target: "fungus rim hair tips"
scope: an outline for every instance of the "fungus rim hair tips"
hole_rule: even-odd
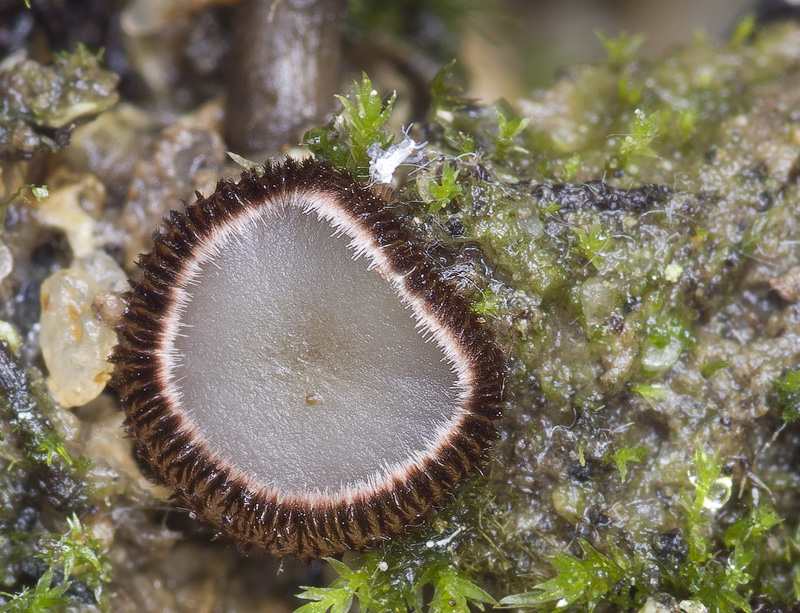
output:
[[[469,301],[439,270],[391,205],[374,190],[327,163],[290,161],[245,171],[238,182],[220,181],[215,193],[167,216],[150,252],[140,257],[141,278],[127,295],[127,309],[118,329],[119,343],[111,359],[117,364],[113,380],[126,412],[126,425],[142,458],[200,520],[244,546],[258,546],[278,556],[317,557],[368,546],[420,524],[432,506],[443,499],[465,475],[480,463],[496,433],[494,421],[500,417],[505,375],[504,357],[487,323],[471,311]],[[293,216],[322,225],[329,237],[346,236],[348,260],[365,259],[363,274],[382,277],[415,325],[415,336],[427,339],[455,385],[448,392],[455,401],[421,446],[402,457],[380,462],[381,468],[339,487],[293,488],[267,482],[259,472],[219,451],[204,428],[198,428],[192,407],[186,406],[175,369],[181,361],[176,348],[179,338],[193,331],[183,320],[187,302],[199,282],[200,269],[237,242],[247,229]],[[268,397],[257,409],[271,409]],[[310,444],[324,446],[324,436]]]

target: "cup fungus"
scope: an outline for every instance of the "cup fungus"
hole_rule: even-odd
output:
[[[244,172],[239,182],[220,182],[214,194],[168,216],[151,252],[140,257],[141,280],[132,287],[113,360],[116,364],[114,381],[126,410],[128,427],[142,457],[199,519],[246,546],[259,546],[278,556],[315,557],[367,546],[422,522],[426,513],[479,463],[495,433],[505,374],[503,356],[482,320],[471,312],[468,301],[441,275],[388,202],[344,172],[319,162],[287,163]]]

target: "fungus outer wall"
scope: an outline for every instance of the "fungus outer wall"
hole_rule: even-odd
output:
[[[118,330],[114,377],[139,454],[199,519],[244,545],[260,546],[278,556],[316,557],[371,545],[421,523],[428,511],[482,460],[496,431],[493,421],[500,417],[505,375],[504,356],[486,322],[471,311],[468,300],[442,275],[391,204],[347,173],[320,162],[288,162],[245,172],[238,183],[220,182],[215,193],[169,216],[154,240],[154,249],[141,257],[142,278],[127,296],[128,306]]]

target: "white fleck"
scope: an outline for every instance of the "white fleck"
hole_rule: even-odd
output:
[[[709,486],[707,494],[703,504],[703,507],[713,513],[715,513],[725,505],[730,498],[733,486],[732,478],[728,476],[720,476],[714,483]],[[689,479],[692,484],[696,486],[698,482],[697,476],[690,475]]]
[[[17,353],[21,344],[21,339],[15,328],[8,322],[0,320],[0,342],[5,342],[15,355]]]
[[[684,600],[679,603],[680,612],[689,613],[707,613],[708,609],[701,603],[697,601]]]
[[[396,168],[417,151],[425,147],[427,142],[419,144],[405,134],[403,141],[390,147],[385,151],[375,142],[368,148],[367,152],[370,158],[369,170],[372,181],[379,183],[387,184],[391,182]]]
[[[678,281],[683,273],[683,267],[677,263],[673,262],[665,267],[664,272],[665,279],[669,282],[673,283]]]
[[[446,537],[437,541],[431,541],[426,542],[426,547],[431,548],[443,549],[447,547],[454,538],[464,530],[463,526],[455,530],[453,533]]]
[[[384,561],[383,561],[378,564],[377,569],[382,572],[386,572],[388,569],[388,564]]]
[[[442,109],[437,109],[436,116],[446,122],[451,123],[454,118],[454,114],[450,111]]]
[[[0,282],[11,272],[13,265],[13,259],[11,251],[4,243],[0,242]]]
[[[670,613],[674,610],[672,608],[664,604],[660,603],[652,597],[649,597],[642,608],[637,613]]]

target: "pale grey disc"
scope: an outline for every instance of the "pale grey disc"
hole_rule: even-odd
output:
[[[437,343],[423,340],[411,311],[365,257],[354,260],[347,236],[334,236],[330,224],[293,206],[267,214],[259,221],[243,224],[204,261],[186,292],[177,334],[173,334],[171,387],[181,398],[181,408],[212,449],[246,474],[284,494],[332,493],[366,484],[434,446],[438,435],[460,415],[456,378]]]

